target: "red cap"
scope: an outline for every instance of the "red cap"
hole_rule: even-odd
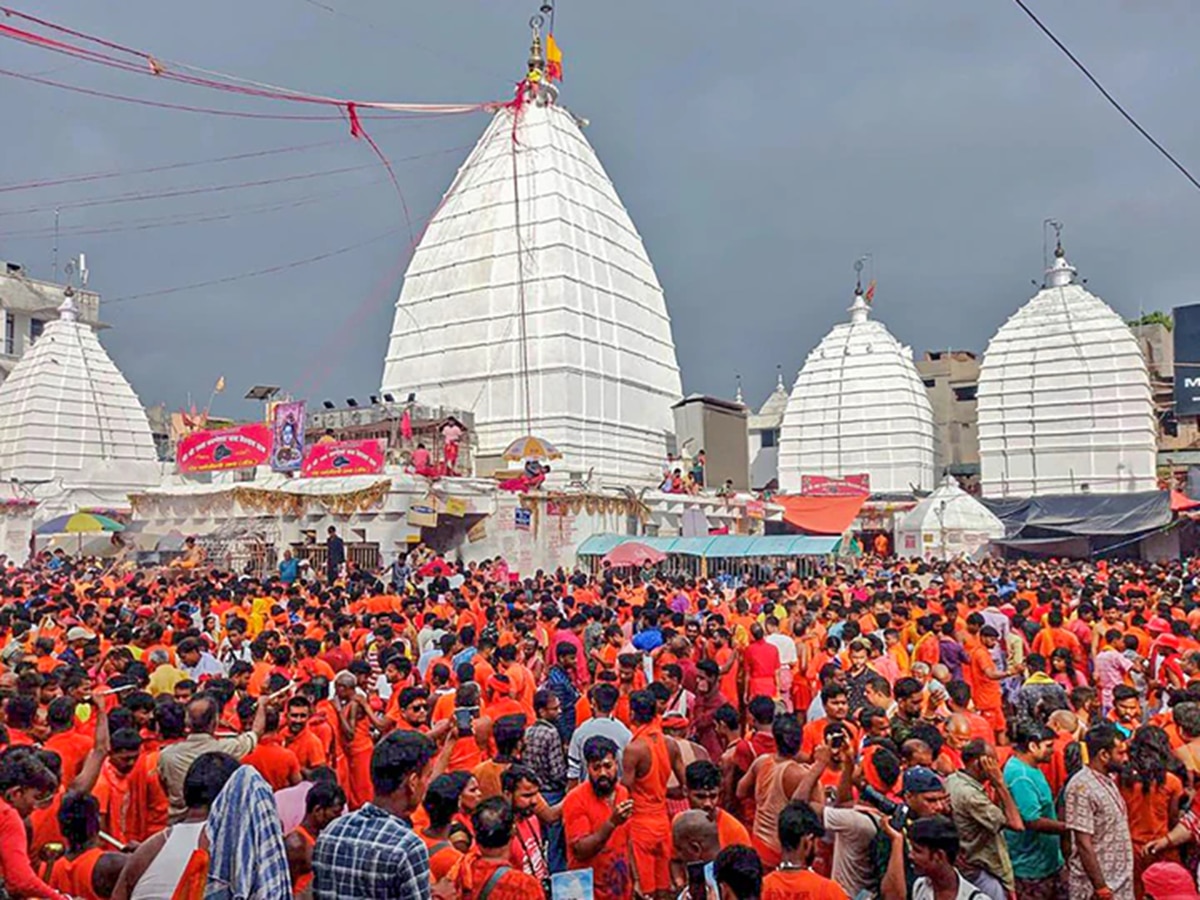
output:
[[[1170,622],[1159,616],[1154,616],[1146,623],[1146,630],[1151,633],[1156,634],[1164,634],[1171,631]]]
[[[1199,897],[1192,877],[1184,867],[1174,862],[1157,862],[1147,868],[1143,875],[1143,885],[1145,893],[1156,900],[1195,900]]]

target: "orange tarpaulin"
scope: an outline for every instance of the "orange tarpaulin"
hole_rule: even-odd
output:
[[[841,535],[848,529],[866,501],[867,496],[803,496],[799,495],[785,496],[776,495],[771,500],[784,508],[783,518],[786,522],[808,533],[830,535]]]
[[[1200,508],[1200,501],[1194,500],[1190,498],[1180,491],[1176,490],[1171,490],[1170,495],[1170,505],[1172,512],[1180,512],[1191,511]]]

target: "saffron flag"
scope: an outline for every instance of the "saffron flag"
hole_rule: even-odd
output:
[[[547,63],[546,72],[547,78],[553,81],[563,81],[562,53],[554,38],[553,34],[547,35],[546,50],[546,57]]]
[[[215,386],[214,391],[216,393],[220,393],[224,391],[225,387],[225,379],[222,374],[218,379]]]
[[[876,283],[873,279],[869,284],[865,293],[865,299],[868,304],[872,304],[874,298],[876,286]]]

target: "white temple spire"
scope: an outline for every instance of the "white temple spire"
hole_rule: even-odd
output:
[[[1136,338],[1117,312],[1078,283],[1060,242],[1056,240],[1053,261],[1046,273],[1045,286],[1002,325],[989,342],[980,369],[977,396],[979,450],[983,496],[1016,497],[1089,492],[1099,494],[1150,491],[1156,486],[1156,427],[1149,371]]]
[[[855,262],[854,267],[856,274],[856,283],[854,293],[854,300],[848,310],[851,314],[851,324],[860,324],[869,320],[869,306],[864,295],[862,284],[861,275],[864,265],[864,259],[861,258]]]
[[[914,490],[931,490],[935,487],[933,415],[928,396],[908,350],[879,321],[870,319],[867,297],[859,278],[856,284],[850,322],[839,322],[809,354],[793,385],[782,422],[778,455],[778,477],[781,490],[794,493],[802,489],[806,475],[840,478],[866,473],[873,494],[910,494]],[[861,259],[854,268],[861,274]]]
[[[1067,260],[1060,239],[1054,251],[1054,260],[1050,268],[1045,272],[1045,287],[1063,287],[1073,283],[1077,271]]]
[[[20,360],[0,387],[0,478],[32,483],[60,482],[68,487],[113,488],[112,497],[123,498],[128,489],[155,486],[162,480],[147,415],[133,390],[102,346],[90,324],[79,320],[74,289],[67,287],[57,320],[47,322],[40,337]]]
[[[868,321],[870,308],[865,299],[860,287],[856,289],[852,305],[847,309],[851,314],[850,320],[852,324],[861,324]]]
[[[502,106],[462,166],[412,256],[398,300],[380,393],[415,394],[425,403],[473,412],[480,469],[498,465],[502,450],[527,431],[556,445],[564,456],[551,478],[594,469],[596,479],[623,484],[657,483],[675,424],[671,407],[683,394],[665,296],[637,229],[573,113],[554,102],[540,34],[534,34],[525,103]]]
[[[63,302],[58,309],[61,321],[76,322],[78,318],[78,310],[74,302],[74,291],[69,287],[64,292],[65,296]]]

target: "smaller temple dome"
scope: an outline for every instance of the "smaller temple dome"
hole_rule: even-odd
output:
[[[934,488],[934,427],[930,403],[908,347],[901,344],[881,322],[870,319],[870,304],[859,287],[850,310],[850,321],[836,325],[809,355],[795,382],[783,420],[779,460],[780,489],[786,492],[800,492],[804,476],[842,477],[864,473],[869,475],[872,494],[909,494]]]
[[[58,482],[72,486],[114,485],[135,488],[159,483],[157,457],[147,417],[135,393],[101,345],[91,326],[78,321],[73,298],[69,294],[60,308],[60,318],[47,324],[42,334],[0,386],[0,478],[28,483]]]
[[[1156,489],[1156,428],[1149,375],[1145,359],[1131,330],[1114,310],[1075,281],[1075,272],[1059,243],[1041,291],[1009,318],[988,343],[981,366],[978,385],[978,426],[982,491],[988,497],[1091,492],[1104,493],[1147,491]]]

